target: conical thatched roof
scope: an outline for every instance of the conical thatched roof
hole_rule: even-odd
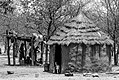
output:
[[[56,33],[54,36],[52,36],[48,42],[49,46],[50,45],[58,43],[56,44],[61,44],[65,45],[63,44],[69,45],[71,43],[81,43],[93,45],[96,44],[105,44],[112,45],[113,43],[113,41],[108,37],[110,36],[108,36],[104,33],[97,27],[96,26],[93,22],[86,17],[83,13],[81,13],[76,17],[75,17],[72,19],[71,19],[69,23],[64,24],[64,26],[57,32]]]

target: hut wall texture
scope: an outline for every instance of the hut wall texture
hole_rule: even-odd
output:
[[[64,73],[68,67],[69,57],[69,46],[65,46],[63,45],[61,46],[62,52],[62,66],[61,73]]]
[[[97,50],[95,45],[94,45],[90,47],[91,49],[90,48],[91,52],[89,55],[87,52],[86,57],[85,64],[84,68],[88,71],[93,72],[106,72],[108,70],[109,66],[109,61],[108,56],[106,52],[106,50],[103,46],[103,51],[101,51],[100,56],[99,58],[99,52]],[[93,52],[92,53],[92,51],[93,51]],[[91,55],[92,54],[94,55]]]
[[[110,60],[111,56],[111,51],[110,53],[111,48],[110,46],[104,47],[103,46],[101,50],[102,50],[102,51],[98,51],[96,51],[101,49],[98,49],[99,47],[94,48],[94,45],[93,47],[89,46],[87,46],[84,61],[85,64],[83,64],[83,70],[82,67],[82,49],[81,45],[77,44],[70,44],[69,46],[61,45],[62,62],[61,67],[61,73],[63,73],[67,71],[67,70],[71,70],[73,72],[82,72],[82,69],[85,73],[85,71],[88,72],[104,72],[110,70],[111,70],[111,64]],[[54,69],[54,61],[55,49],[55,45],[51,45],[53,46],[50,46],[50,52],[49,57],[50,67],[49,71],[53,73]],[[91,53],[95,53],[94,54],[92,57]],[[99,53],[99,52],[100,52],[100,56]],[[92,49],[93,48],[95,49]],[[107,49],[109,50],[106,50]],[[92,52],[93,51],[95,52]]]
[[[51,45],[53,46],[50,46],[50,50],[49,59],[50,66],[49,67],[49,72],[53,73],[54,69],[54,61],[55,49],[55,45]]]
[[[106,45],[106,52],[108,56],[109,67],[108,70],[109,71],[113,70],[110,68],[112,68],[111,61],[112,63],[111,58],[111,46],[110,45]]]
[[[107,72],[105,71],[109,70],[110,66],[109,61],[109,56],[108,55],[110,54],[108,50],[108,53],[106,53],[106,48],[103,48],[103,52],[102,50],[99,58],[99,51],[96,51],[97,48],[94,48],[94,46],[92,47],[93,49],[92,51],[91,47],[88,46],[86,50],[86,54],[84,62],[85,63],[83,67],[83,71],[86,72],[84,71],[89,72]],[[81,49],[80,44],[78,48],[79,48],[78,51],[78,55],[76,51],[77,49],[76,50],[77,45],[72,44],[71,46],[70,44],[70,50],[69,54],[70,60],[68,63],[69,66],[67,67],[69,67],[71,71],[76,72],[74,71],[82,72],[82,67],[80,66],[82,66],[81,62],[82,58],[81,60],[82,56],[81,58],[82,54],[82,47]],[[93,56],[90,54],[94,53],[94,55]],[[93,51],[95,52],[92,52]]]
[[[70,46],[70,50],[69,54],[70,60],[68,63],[69,67],[70,70],[71,68],[71,71],[76,71],[81,68],[81,64],[82,60],[81,62],[82,56],[81,57],[82,53],[82,49],[80,45],[78,44],[71,44]]]

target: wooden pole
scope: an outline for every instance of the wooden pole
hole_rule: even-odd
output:
[[[34,64],[34,39],[33,41],[34,37],[32,35],[31,44],[31,53],[32,63],[32,67]]]
[[[18,40],[16,38],[16,47],[15,45],[16,49],[16,52],[15,57],[17,57],[18,53]]]
[[[7,51],[7,46],[8,48],[7,43],[7,37],[5,37],[4,41],[5,43],[4,50],[5,48],[4,53],[8,52]],[[6,34],[6,36],[7,36],[7,35]]]
[[[48,58],[48,45],[46,43],[46,50],[45,55],[46,53],[45,58],[45,64],[47,64]]]
[[[7,43],[7,48],[8,46],[7,50],[8,60],[8,65],[10,65],[10,50],[9,43],[8,30],[6,30]]]
[[[43,61],[43,55],[44,51],[43,42],[41,42],[41,53],[42,63]]]
[[[13,48],[13,65],[15,65],[15,60],[16,48],[16,40],[14,36]]]
[[[83,42],[81,45],[82,49],[82,53],[81,66],[82,71],[85,64],[85,62],[86,50],[86,46]]]
[[[99,50],[99,59],[101,56],[101,45],[98,46]]]
[[[8,49],[7,49],[8,61],[8,65],[10,65],[10,49],[9,42],[9,38],[7,38]]]
[[[26,62],[27,50],[26,45],[26,41],[24,41],[25,49],[25,60]]]

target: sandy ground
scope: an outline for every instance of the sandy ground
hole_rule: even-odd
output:
[[[100,72],[99,77],[95,77],[89,76],[91,77],[85,77],[81,74],[76,74],[75,72],[74,76],[70,77],[63,76],[65,75],[63,74],[55,74],[44,72],[43,71],[43,67],[37,66],[9,66],[5,65],[7,64],[7,56],[3,55],[0,55],[0,80],[119,80],[119,74],[109,74],[101,73]],[[12,71],[15,73],[13,74],[7,74],[7,71]],[[113,70],[117,70],[119,69],[118,65],[117,67],[113,67]]]

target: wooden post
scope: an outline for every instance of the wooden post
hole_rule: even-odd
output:
[[[81,45],[82,49],[82,53],[81,66],[82,71],[85,64],[85,62],[86,50],[86,46],[83,42]]]
[[[18,40],[16,38],[16,47],[15,45],[16,49],[16,52],[15,57],[17,57],[18,53],[18,47],[19,49],[18,44]]]
[[[48,45],[46,43],[46,50],[45,55],[46,53],[45,58],[45,64],[47,64],[48,56]]]
[[[16,48],[16,38],[14,36],[13,48],[13,65],[15,65],[15,60]]]
[[[8,46],[7,50],[8,60],[8,65],[10,65],[10,50],[9,43],[8,30],[6,30],[7,43],[7,48]]]
[[[5,43],[4,50],[5,48],[4,53],[6,53],[8,48],[6,47],[8,47],[7,44],[7,38],[6,36],[4,40]],[[5,35],[7,36],[7,34]]]
[[[43,61],[43,57],[44,49],[43,42],[41,42],[41,53],[42,63]]]
[[[98,46],[99,50],[98,48],[99,52],[98,50],[99,54],[99,59],[101,56],[101,45]]]
[[[25,49],[25,55],[24,53],[25,57],[25,61],[26,61],[27,51],[26,45],[26,41],[24,41]]]
[[[34,64],[34,37],[32,35],[31,44],[31,53],[32,63],[32,67]]]
[[[8,65],[12,65],[10,63],[10,49],[9,42],[9,38],[7,38],[8,43],[7,41],[8,46],[7,50],[8,60]]]

